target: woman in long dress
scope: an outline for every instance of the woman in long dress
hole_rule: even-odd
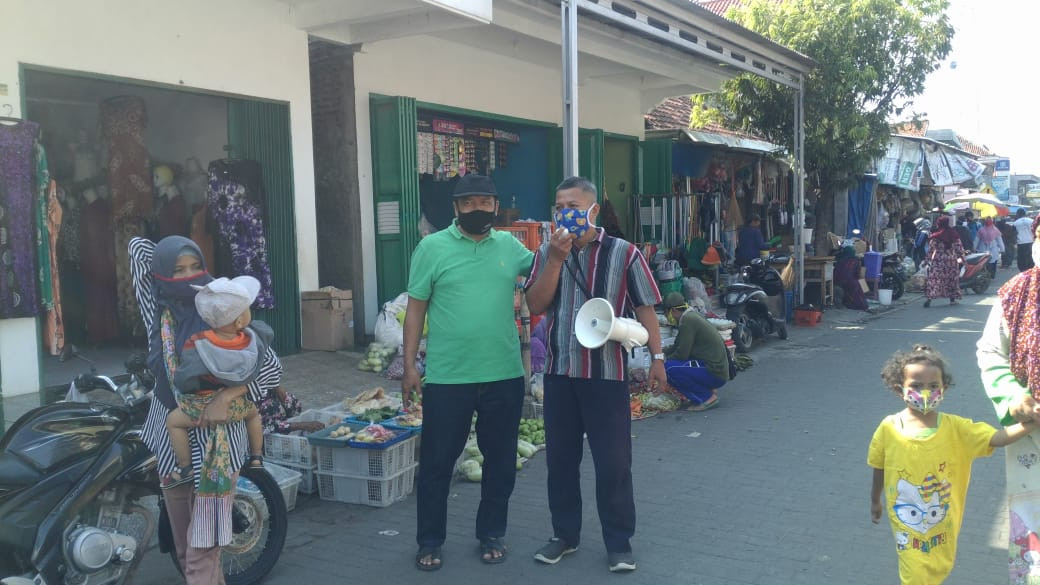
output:
[[[1000,288],[977,346],[977,358],[985,391],[992,401],[1001,423],[1006,425],[1033,420],[1040,422],[1040,268],[1034,267],[1020,273]],[[1034,431],[1029,439],[1017,442],[1005,447],[1009,520],[1009,584],[1024,585],[1040,581],[1040,464],[1040,431]],[[1034,258],[1040,257],[1040,240],[1034,240],[1031,253]],[[1034,220],[1032,228],[1036,235],[1039,222]]]
[[[130,272],[136,297],[149,338],[148,366],[156,381],[147,419],[142,430],[142,440],[156,456],[161,484],[166,487],[177,465],[165,424],[166,416],[177,406],[171,382],[171,370],[175,368],[186,338],[208,327],[195,309],[193,284],[202,285],[211,280],[198,245],[186,238],[171,235],[156,244],[143,238],[133,238],[129,244]],[[217,519],[213,514],[197,514],[194,484],[188,483],[164,489],[165,503],[180,564],[183,569],[187,585],[222,585],[224,581],[220,559],[221,546],[227,544],[230,518]],[[203,415],[217,426],[227,420],[227,403],[236,396],[244,394],[258,404],[281,382],[282,367],[274,351],[269,348],[256,379],[245,387],[226,388],[217,393]],[[207,448],[213,449],[211,437],[216,437],[227,450],[230,467],[237,470],[245,462],[247,441],[244,422],[226,423],[225,430],[201,426],[191,430],[192,462],[196,479]]]
[[[985,218],[983,227],[979,229],[975,236],[974,249],[979,252],[987,252],[991,255],[986,266],[991,278],[995,277],[997,266],[1005,249],[1003,238],[999,229],[995,226],[993,218]]]
[[[959,234],[950,225],[950,216],[941,216],[936,223],[938,228],[929,238],[928,272],[925,290],[926,300],[923,307],[929,307],[933,299],[940,298],[949,298],[951,306],[962,297],[959,285],[959,275],[961,263],[964,256],[964,250]]]

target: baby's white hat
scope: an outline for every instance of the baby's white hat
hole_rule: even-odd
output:
[[[260,282],[252,276],[239,276],[229,280],[224,277],[218,278],[203,286],[192,285],[198,292],[195,297],[195,305],[199,314],[208,325],[215,328],[227,325],[235,321],[255,300],[260,290]]]

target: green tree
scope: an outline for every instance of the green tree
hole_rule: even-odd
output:
[[[778,43],[812,57],[819,65],[804,82],[806,191],[810,201],[815,200],[816,232],[819,245],[833,224],[834,194],[854,183],[884,153],[890,132],[889,119],[902,115],[923,90],[927,75],[938,67],[949,52],[954,31],[946,15],[948,0],[754,0],[729,10],[726,17]],[[728,82],[721,93],[694,97],[693,124],[714,121],[756,133],[780,145],[793,145],[793,90],[747,73]]]

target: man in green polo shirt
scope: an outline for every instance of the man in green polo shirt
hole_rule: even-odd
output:
[[[454,466],[467,441],[473,412],[478,414],[476,429],[478,446],[484,457],[481,496],[476,522],[476,536],[480,543],[481,561],[491,564],[503,562],[507,552],[503,539],[506,530],[508,503],[515,481],[516,448],[525,384],[513,303],[517,277],[529,273],[534,255],[509,233],[490,229],[500,206],[494,184],[489,177],[468,174],[457,183],[452,196],[456,220],[448,227],[421,240],[412,256],[404,334],[404,375],[401,388],[407,404],[412,394],[422,392],[423,429],[417,485],[417,569],[429,571],[442,567],[441,548],[446,538],[447,502]],[[424,323],[428,317],[425,383],[423,388],[415,360]]]

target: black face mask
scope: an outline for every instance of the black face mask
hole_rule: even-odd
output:
[[[458,214],[458,224],[466,233],[474,235],[483,235],[489,233],[496,215],[493,211],[476,210],[465,213]]]

